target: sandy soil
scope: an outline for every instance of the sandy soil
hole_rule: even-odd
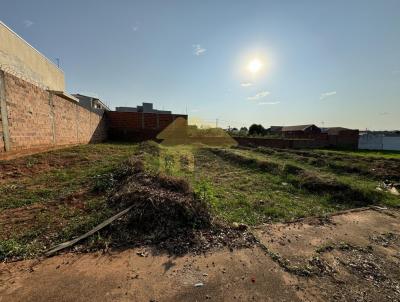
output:
[[[400,212],[392,210],[368,210],[337,215],[327,220],[310,219],[305,221],[288,224],[263,225],[253,231],[262,244],[253,248],[232,251],[220,250],[197,256],[188,255],[176,258],[152,254],[149,249],[129,249],[107,253],[78,254],[68,253],[46,259],[31,260],[0,264],[0,301],[203,301],[207,300],[214,301],[400,301]],[[203,286],[195,287],[200,281]]]

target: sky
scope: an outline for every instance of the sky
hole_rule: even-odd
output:
[[[225,127],[239,127],[259,123],[267,127],[274,125],[316,124],[323,127],[336,126],[363,129],[400,129],[400,0],[314,0],[270,1],[208,0],[114,1],[93,0],[81,1],[41,1],[1,0],[0,19],[33,46],[54,62],[59,57],[61,68],[65,72],[67,92],[96,95],[112,106],[135,106],[144,102],[153,102],[158,109],[171,110],[175,113],[188,113],[191,121]],[[249,70],[249,63],[258,63],[254,71]]]

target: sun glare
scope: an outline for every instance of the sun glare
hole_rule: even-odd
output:
[[[250,72],[254,74],[260,71],[263,66],[263,64],[261,60],[257,58],[254,58],[248,63],[247,68]]]

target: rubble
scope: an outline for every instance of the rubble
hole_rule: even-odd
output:
[[[381,182],[380,182],[376,189],[376,190],[381,191],[386,191],[394,195],[399,196],[400,196],[400,191],[399,193],[400,187],[400,183],[395,183],[388,180],[386,180]]]
[[[213,248],[227,247],[232,248],[252,246],[255,242],[253,235],[247,231],[247,226],[242,224],[232,228],[216,220],[212,217],[208,203],[201,199],[197,199],[190,186],[185,180],[161,174],[155,176],[144,171],[143,165],[133,160],[126,162],[132,168],[125,168],[125,173],[119,179],[118,185],[113,189],[108,200],[108,205],[116,210],[133,206],[129,213],[105,230],[103,235],[110,237],[112,246],[135,245],[133,246],[147,245],[152,246],[161,251],[179,255],[189,252],[200,253]]]

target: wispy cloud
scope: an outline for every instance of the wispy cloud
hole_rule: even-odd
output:
[[[248,87],[253,86],[253,83],[248,82],[245,82],[240,84],[242,87]]]
[[[320,100],[323,100],[329,97],[336,95],[338,93],[335,91],[329,91],[331,92],[327,92],[321,93],[320,98]]]
[[[281,103],[279,101],[276,101],[272,102],[259,102],[258,105],[275,105]]]
[[[388,115],[391,113],[387,112],[382,112],[378,115],[386,116],[384,115]]]
[[[248,97],[247,99],[252,101],[253,100],[257,100],[265,97],[269,95],[271,93],[267,91],[262,91],[253,96]]]
[[[34,25],[34,22],[30,20],[26,19],[28,20],[24,20],[23,22],[25,27],[28,28]]]
[[[194,44],[193,46],[192,44],[193,50],[193,54],[197,56],[203,55],[206,51],[205,47],[204,49],[200,44]]]
[[[132,30],[135,32],[137,32],[139,29],[139,27],[137,26],[132,26]]]

